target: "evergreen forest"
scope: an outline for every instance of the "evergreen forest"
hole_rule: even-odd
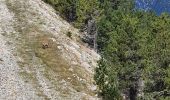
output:
[[[98,94],[105,100],[170,100],[170,15],[164,12],[159,15],[155,12],[151,10],[148,11],[135,8],[135,0],[43,0],[52,5],[61,16],[77,28],[86,33],[85,42],[86,42],[101,55],[101,59],[98,63],[98,66],[95,71],[94,79],[98,88]]]

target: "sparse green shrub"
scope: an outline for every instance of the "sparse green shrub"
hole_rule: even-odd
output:
[[[72,38],[72,32],[68,31],[66,35],[70,38]]]

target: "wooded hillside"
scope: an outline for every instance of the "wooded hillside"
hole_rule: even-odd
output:
[[[44,0],[52,5],[61,15],[71,23],[83,31],[87,32],[88,35],[92,35],[93,37],[89,43],[91,45],[101,54],[102,58],[99,62],[96,69],[96,73],[94,77],[98,86],[99,93],[104,99],[109,100],[121,100],[122,98],[126,99],[135,100],[170,100],[170,18],[169,14],[162,13],[159,17],[152,11],[148,12],[142,11],[134,8],[134,0]]]

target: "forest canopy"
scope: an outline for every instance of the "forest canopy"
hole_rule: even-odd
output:
[[[95,38],[92,38],[93,44],[97,44],[97,50],[101,55],[102,59],[98,63],[98,67],[96,68],[94,78],[98,87],[99,93],[104,99],[109,100],[120,100],[124,99],[137,100],[170,100],[170,17],[168,13],[163,13],[159,16],[151,11],[139,10],[135,9],[135,0],[44,0],[53,6],[64,18],[77,27],[90,34],[94,35]]]

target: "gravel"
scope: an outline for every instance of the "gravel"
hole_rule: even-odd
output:
[[[77,29],[73,28],[72,26],[57,15],[56,14],[54,9],[40,0],[0,0],[0,100],[47,100],[45,99],[54,100],[79,100],[83,99],[88,100],[99,100],[96,96],[89,94],[92,93],[94,93],[97,87],[93,85],[91,80],[93,79],[94,66],[98,63],[96,63],[100,56],[92,50],[84,46],[77,42],[70,39],[63,34],[69,31],[77,35],[79,34]],[[80,78],[80,81],[87,83],[85,83],[90,91],[90,93],[85,93],[84,90],[79,90],[79,92],[65,79],[55,79],[59,82],[56,84],[64,84],[58,87],[65,91],[60,91],[55,88],[56,81],[52,81],[45,77],[45,64],[43,64],[42,60],[36,57],[34,53],[30,54],[32,55],[31,62],[26,62],[28,63],[27,67],[22,68],[18,64],[18,62],[24,62],[23,58],[18,56],[19,52],[17,50],[18,47],[14,44],[20,40],[17,40],[20,35],[18,30],[29,30],[30,26],[35,26],[41,31],[49,33],[54,36],[53,41],[57,43],[62,56],[66,61],[70,62],[70,68],[65,70],[71,70],[69,71],[74,72],[74,66],[81,66],[80,71],[85,72],[81,74],[90,75],[90,79],[85,80]],[[27,72],[26,76],[31,74],[34,80],[34,84],[30,82],[32,79],[25,80],[20,73]],[[51,74],[50,78],[56,78],[61,75],[55,76],[55,71],[49,71],[50,75]],[[62,96],[62,92],[68,92],[71,94]],[[29,35],[30,34],[36,35],[34,31],[30,31]],[[73,74],[78,78],[77,73]],[[29,50],[25,50],[24,52],[29,52]],[[28,54],[24,54],[24,56],[28,56]],[[19,12],[13,12],[17,10]],[[80,82],[79,85],[83,85]]]
[[[11,34],[10,33],[15,31],[12,26],[13,18],[13,14],[9,12],[9,11],[6,5],[5,0],[0,0],[0,60],[1,58],[0,63],[0,100],[25,100],[42,99],[35,95],[36,94],[34,90],[31,85],[25,83],[20,76],[19,73],[20,70],[18,64],[17,66],[16,58],[13,56],[12,51],[12,47],[10,47],[9,43],[8,45],[8,41],[3,35]]]

